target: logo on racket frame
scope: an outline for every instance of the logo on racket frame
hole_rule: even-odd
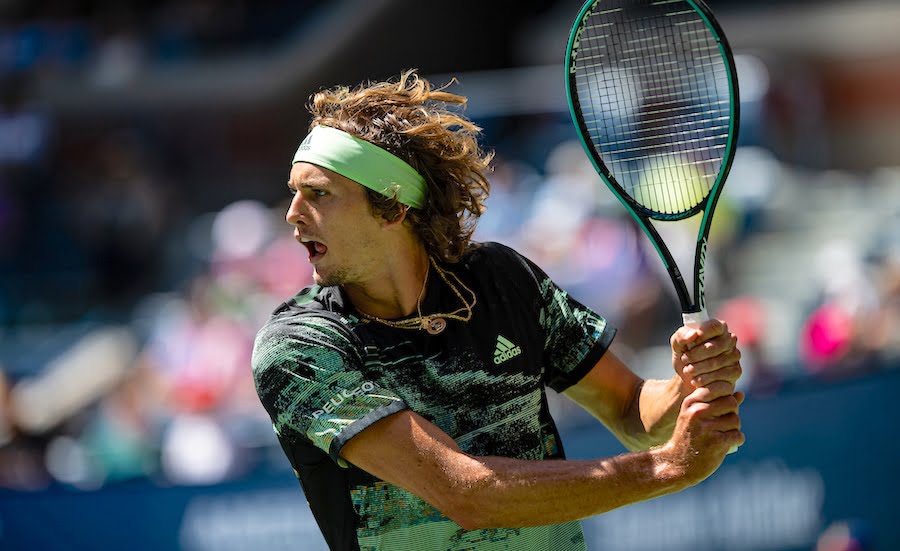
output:
[[[705,266],[707,247],[707,237],[704,236],[701,242],[699,252],[698,261],[697,280],[696,285],[697,295],[695,298],[697,304],[701,311],[706,309],[705,298]]]

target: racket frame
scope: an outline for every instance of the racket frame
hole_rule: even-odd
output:
[[[636,202],[625,192],[591,143],[585,121],[581,115],[575,81],[577,70],[577,49],[584,21],[593,14],[594,8],[603,3],[603,0],[588,0],[582,7],[574,23],[568,42],[565,61],[567,99],[571,115],[578,131],[579,139],[594,167],[607,186],[633,217],[650,240],[662,261],[674,285],[686,322],[694,324],[706,318],[705,283],[705,268],[708,239],[713,213],[725,181],[731,168],[737,141],[740,121],[740,103],[736,68],[731,48],[721,27],[704,0],[683,0],[698,13],[714,36],[728,73],[730,108],[729,133],[722,163],[715,182],[706,198],[688,211],[670,215],[649,210]],[[651,221],[676,221],[692,217],[702,210],[703,214],[696,242],[694,264],[694,300],[692,300],[683,276],[671,253]]]

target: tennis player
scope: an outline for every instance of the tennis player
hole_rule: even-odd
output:
[[[320,91],[311,98],[312,127],[295,154],[288,184],[292,199],[286,218],[310,256],[316,282],[279,307],[258,334],[252,361],[256,387],[328,545],[334,550],[585,550],[579,519],[680,490],[700,482],[716,470],[730,448],[743,443],[738,408],[744,396],[734,388],[741,371],[736,339],[721,321],[708,321],[698,329],[680,328],[671,338],[674,376],[666,381],[641,380],[609,350],[615,331],[606,321],[559,289],[540,268],[515,251],[498,243],[473,243],[470,238],[487,196],[490,156],[477,146],[478,128],[453,108],[466,98],[437,89],[411,70],[392,81]],[[599,419],[632,453],[586,461],[567,461],[546,401],[547,388],[562,392]]]

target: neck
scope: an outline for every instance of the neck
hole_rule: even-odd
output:
[[[422,299],[429,265],[429,257],[423,246],[418,242],[408,249],[401,248],[393,254],[386,255],[380,273],[363,283],[345,284],[343,288],[353,306],[361,312],[381,319],[395,319],[415,314],[421,297]]]

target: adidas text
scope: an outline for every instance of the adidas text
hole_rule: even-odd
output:
[[[523,349],[499,334],[496,347],[494,354],[494,363],[498,365],[521,354]]]
[[[523,352],[520,347],[516,347],[511,350],[494,355],[494,364],[499,364],[519,355]]]

